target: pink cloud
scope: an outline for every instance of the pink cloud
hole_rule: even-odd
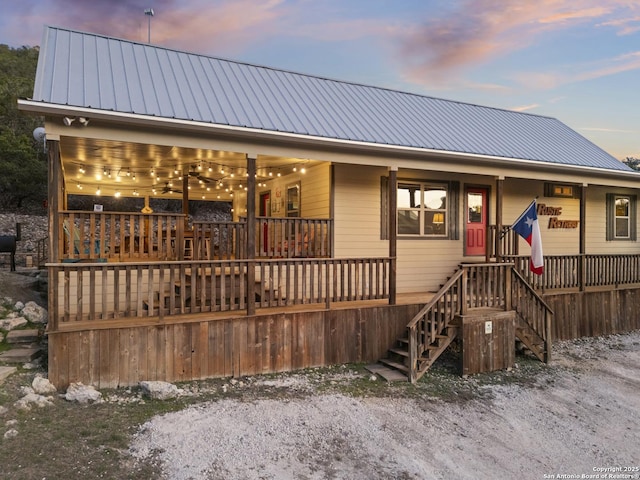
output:
[[[514,76],[514,79],[527,88],[538,89],[550,89],[562,85],[586,81],[636,70],[640,70],[640,51],[630,53],[585,64],[577,64],[568,65],[564,72],[545,73],[543,72],[522,72]]]
[[[625,0],[611,0],[602,8],[600,0],[540,0],[536,2],[505,2],[501,0],[465,0],[443,17],[432,19],[413,29],[409,29],[399,40],[399,51],[407,81],[424,84],[447,83],[453,71],[469,67],[526,47],[536,40],[543,33],[559,29],[565,29],[584,22],[592,22],[596,19],[609,21],[625,17],[633,6]],[[557,81],[552,78],[540,78],[536,80],[549,87]]]

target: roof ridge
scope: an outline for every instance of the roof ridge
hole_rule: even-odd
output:
[[[559,121],[557,118],[549,116],[526,112],[524,112],[474,103],[438,97],[430,95],[406,91],[383,86],[379,86],[353,81],[339,79],[302,72],[280,68],[207,54],[188,51],[170,47],[149,43],[90,32],[82,31],[70,28],[46,25],[46,28],[84,35],[102,38],[139,45],[150,48],[168,51],[241,65],[311,78],[337,83],[390,92],[403,95],[407,95],[416,97],[485,109],[510,113],[513,114]]]

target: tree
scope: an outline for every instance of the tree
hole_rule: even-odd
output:
[[[626,165],[635,170],[639,170],[640,172],[640,159],[632,157],[626,157],[623,161]]]
[[[33,129],[44,124],[42,118],[25,115],[17,109],[17,99],[32,96],[39,49],[28,47],[14,49],[5,45],[0,45],[0,173],[0,210],[28,210],[41,209],[42,202],[46,199],[47,185],[47,165],[42,143],[33,139]]]

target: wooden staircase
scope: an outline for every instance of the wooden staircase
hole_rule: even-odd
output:
[[[515,336],[522,345],[542,361],[549,362],[551,345],[550,324],[551,310],[526,281],[513,267],[511,263],[463,264],[409,323],[404,333],[387,352],[387,356],[380,360],[381,364],[402,374],[388,377],[395,379],[409,379],[413,384],[427,371],[460,333],[462,316],[467,315],[475,310],[494,309],[501,311],[514,310],[516,314]],[[387,378],[384,372],[374,369],[370,370]]]
[[[418,360],[418,369],[427,371],[438,358],[449,346],[456,337],[458,332],[456,325],[449,324],[441,334],[437,334],[434,341],[426,346],[424,353]],[[387,351],[388,356],[380,360],[380,363],[405,374],[404,380],[408,379],[410,366],[409,343],[408,331],[404,336],[396,340],[396,345]],[[424,331],[420,334],[424,337]]]

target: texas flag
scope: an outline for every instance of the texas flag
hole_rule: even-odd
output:
[[[531,247],[531,252],[530,267],[532,272],[538,275],[542,275],[544,263],[540,231],[537,216],[537,209],[536,200],[534,200],[514,223],[511,227],[514,231],[524,238]]]

